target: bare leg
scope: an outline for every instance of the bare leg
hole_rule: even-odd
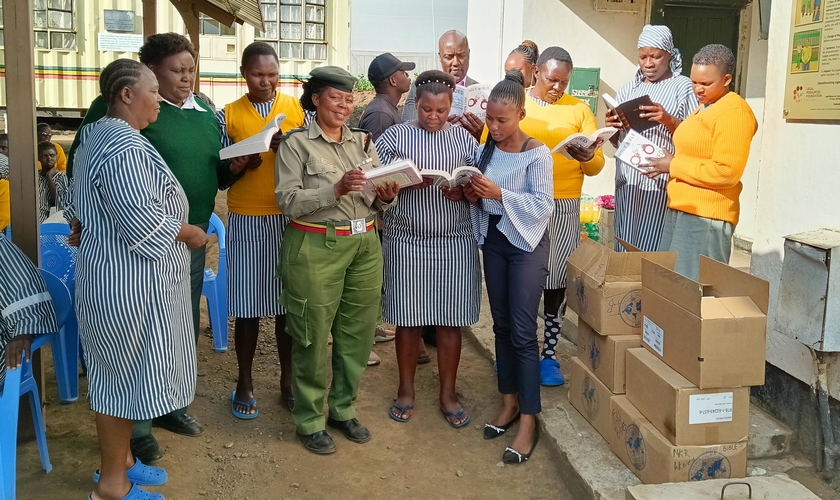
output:
[[[510,447],[522,454],[527,454],[532,451],[533,439],[536,428],[536,415],[522,414],[516,435]]]
[[[252,366],[258,340],[259,330],[259,318],[235,318],[235,334],[234,341],[239,370],[236,391],[236,401],[246,403],[250,402],[254,398],[252,374]],[[247,414],[252,414],[256,412],[256,406],[250,407],[240,404],[233,405],[237,411]]]
[[[446,327],[438,326],[436,330],[437,338],[437,353],[440,382],[440,391],[439,395],[440,407],[445,411],[456,415],[461,408],[456,396],[456,378],[460,359],[462,342],[462,335],[459,327]],[[457,425],[468,417],[465,412],[462,417],[452,422]]]
[[[133,465],[133,458],[130,451],[130,443],[133,421],[126,419],[108,416],[96,413],[96,424],[100,447],[101,458],[100,475],[100,480],[95,486],[91,497],[96,500],[115,500],[123,498],[130,491],[131,485],[126,474],[127,457],[131,457],[131,461]]]
[[[401,407],[413,405],[415,400],[415,375],[417,363],[417,358],[421,340],[421,327],[404,327],[396,326],[396,352],[398,364],[399,378],[398,396],[395,404]],[[408,418],[414,411],[410,410],[403,413],[394,408],[390,411],[397,417],[403,419]]]
[[[518,394],[503,394],[503,405],[498,415],[493,419],[489,421],[490,424],[499,427],[508,424],[519,412]]]
[[[281,372],[280,377],[281,398],[293,397],[292,386],[293,378],[291,364],[292,338],[285,330],[286,322],[286,315],[275,315],[275,335]]]

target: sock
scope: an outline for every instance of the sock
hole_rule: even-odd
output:
[[[544,343],[541,356],[542,360],[551,359],[556,360],[556,352],[555,352],[559,337],[561,324],[559,323],[557,315],[545,314],[545,320]]]

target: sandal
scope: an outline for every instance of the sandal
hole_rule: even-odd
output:
[[[135,464],[125,472],[130,482],[139,486],[158,486],[163,485],[167,482],[168,476],[166,471],[162,468],[143,464],[140,460],[135,457]],[[96,470],[93,475],[93,482],[98,483],[100,479],[100,470]]]
[[[389,411],[389,417],[393,420],[397,422],[404,423],[408,422],[412,418],[413,413],[404,418],[394,415],[393,411],[394,409],[398,410],[400,414],[404,414],[409,411],[414,409],[414,405],[407,405],[404,407],[397,405],[395,401],[394,403]]]
[[[442,414],[451,427],[456,429],[461,428],[469,424],[471,416],[467,414],[465,419],[459,424],[452,423],[454,421],[460,421],[463,417],[466,412],[464,408],[462,407],[457,414],[454,414],[441,409]]]
[[[256,401],[253,397],[250,402],[236,401],[236,393],[234,390],[231,397],[231,411],[234,416],[240,419],[247,420],[254,419],[259,416],[259,410],[257,409],[253,414],[240,412],[235,409],[235,405],[240,405],[248,407],[249,409],[254,407],[256,405]]]

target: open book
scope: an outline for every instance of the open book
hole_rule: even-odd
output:
[[[472,113],[483,122],[485,121],[487,104],[491,90],[491,86],[487,84],[475,84],[468,87],[460,86],[456,86],[453,95],[452,105],[450,115],[461,115],[467,112]]]
[[[432,185],[439,187],[445,186],[451,188],[468,184],[473,176],[482,176],[480,170],[472,166],[464,166],[454,169],[451,174],[445,171],[439,170],[425,169],[421,171],[421,177],[432,180]]]
[[[219,154],[221,159],[225,159],[267,152],[270,148],[270,144],[273,136],[280,130],[282,124],[286,117],[286,114],[278,114],[258,133],[253,136],[222,149]]]
[[[623,124],[625,129],[630,129],[642,132],[658,125],[658,122],[641,117],[642,110],[638,108],[641,106],[650,106],[655,105],[648,95],[642,96],[620,104],[613,98],[607,94],[603,94],[602,98],[611,112],[617,115]]]
[[[625,138],[620,144],[614,156],[624,162],[643,171],[647,170],[648,158],[661,158],[665,156],[664,150],[650,141],[640,134],[631,129],[627,134]]]
[[[575,160],[568,152],[568,146],[573,145],[584,148],[589,148],[599,139],[603,140],[601,146],[619,130],[612,127],[605,127],[596,131],[591,135],[580,133],[573,134],[569,136],[551,150],[552,154],[559,152],[568,159]]]
[[[376,197],[375,187],[390,182],[396,182],[401,189],[408,186],[419,184],[423,182],[420,172],[414,163],[410,160],[398,160],[390,164],[370,169],[365,171],[365,176],[369,180],[362,192],[368,205],[372,203]]]

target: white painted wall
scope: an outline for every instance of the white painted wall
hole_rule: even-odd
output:
[[[808,383],[813,381],[814,365],[811,352],[801,343],[778,331],[775,324],[785,236],[824,227],[840,228],[840,203],[836,194],[840,191],[840,170],[834,145],[840,135],[840,117],[833,123],[820,123],[788,122],[782,119],[791,16],[792,2],[773,2],[766,72],[766,95],[762,127],[763,138],[753,154],[757,155],[759,163],[758,189],[751,270],[753,274],[769,281],[771,286],[771,297],[768,321],[767,358],[770,363]],[[830,392],[833,397],[840,398],[840,368],[836,355],[829,356]]]
[[[351,5],[351,49],[357,51],[437,53],[437,43],[440,35],[449,30],[454,29],[465,32],[467,20],[467,0],[352,0]]]

